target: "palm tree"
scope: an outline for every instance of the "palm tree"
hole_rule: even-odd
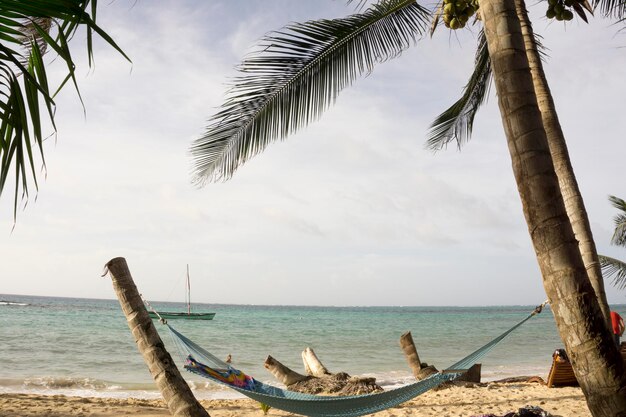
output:
[[[20,199],[27,203],[31,184],[38,190],[37,172],[39,163],[45,169],[43,141],[52,132],[45,132],[42,123],[47,116],[54,128],[55,95],[69,82],[74,85],[80,98],[75,75],[75,66],[68,45],[69,40],[82,28],[86,29],[88,64],[92,63],[92,39],[95,32],[127,59],[129,59],[108,34],[95,23],[97,0],[28,0],[3,0],[0,5],[0,75],[0,197],[10,177],[14,175],[14,221]],[[56,57],[67,66],[65,78],[57,85],[51,86],[47,76],[44,56],[49,49],[53,51]],[[42,161],[36,161],[37,153]]]
[[[615,229],[611,240],[611,244],[619,246],[626,247],[626,201],[620,198],[613,196],[609,196],[609,199],[613,206],[621,212],[614,219]],[[608,277],[613,277],[614,281],[612,283],[620,289],[626,289],[626,263],[617,259],[606,256],[600,255],[600,261],[602,266],[602,270],[606,275]]]
[[[161,392],[172,416],[183,417],[209,417],[208,413],[196,399],[190,389],[164,345],[146,309],[142,299],[133,280],[127,264],[125,258],[114,258],[105,265],[105,270],[110,274],[114,288],[132,334],[139,350],[143,357],[158,388]]]
[[[565,207],[577,241],[586,270],[597,297],[607,328],[610,322],[610,312],[604,287],[604,283],[597,252],[584,202],[574,173],[566,143],[553,100],[542,65],[529,18],[523,0],[518,0],[516,4],[521,26],[539,108],[541,112],[543,123],[556,173],[559,180],[559,185],[564,199]]]
[[[538,103],[556,171],[570,221],[576,237],[583,260],[606,322],[610,323],[609,310],[600,263],[583,199],[571,164],[566,143],[553,100],[541,62],[540,44],[532,32],[532,26],[523,0],[517,0],[516,6]],[[456,141],[459,148],[470,138],[475,114],[484,101],[491,77],[491,68],[489,56],[484,45],[484,34],[481,32],[474,71],[464,90],[463,97],[440,115],[432,125],[427,143],[427,147],[433,150],[439,150],[445,147],[452,141]],[[586,22],[584,6],[579,5],[575,10]],[[585,1],[584,5],[591,11],[590,7]]]
[[[194,142],[191,149],[195,162],[194,181],[203,185],[206,181],[230,178],[239,166],[265,148],[272,140],[281,139],[319,116],[337,96],[338,92],[360,75],[371,71],[374,64],[398,55],[424,32],[424,20],[430,15],[413,0],[381,0],[365,12],[342,19],[318,21],[292,25],[265,38],[261,46],[263,52],[244,61],[240,69],[244,74],[232,88],[223,108],[213,117],[205,135]],[[501,112],[511,151],[515,174],[527,221],[548,294],[562,339],[571,356],[593,415],[614,416],[626,412],[626,401],[620,393],[626,385],[623,369],[586,271],[565,207],[556,175],[535,93],[519,21],[513,0],[481,0],[481,8],[485,23],[485,37],[498,91]],[[516,47],[504,52],[500,38],[508,39]],[[521,112],[515,106],[523,103],[528,112]],[[486,68],[485,64],[476,78],[480,80]],[[529,147],[539,150],[536,155],[528,152]],[[495,26],[507,30],[497,34]],[[476,95],[469,98],[475,104]],[[528,133],[520,138],[520,132]]]
[[[588,277],[559,186],[559,179],[555,171],[544,123],[545,119],[538,105],[534,81],[524,42],[523,30],[532,38],[531,27],[523,29],[517,14],[526,12],[511,0],[481,0],[481,8],[498,97],[499,105],[526,220],[542,274],[545,289],[551,304],[559,332],[574,366],[575,373],[587,400],[590,410],[594,416],[616,416],[626,414],[626,397],[622,394],[626,386],[626,375],[623,362],[615,345],[611,346],[607,323],[604,319],[594,290]],[[591,345],[604,347],[601,349],[589,349]]]

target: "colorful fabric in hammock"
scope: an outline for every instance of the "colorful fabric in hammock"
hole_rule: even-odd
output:
[[[243,389],[250,390],[254,390],[256,382],[253,378],[234,368],[230,367],[226,369],[215,369],[196,361],[190,354],[186,359],[185,369],[200,375],[206,375],[223,383]]]

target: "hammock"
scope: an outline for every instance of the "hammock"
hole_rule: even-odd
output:
[[[172,336],[180,351],[187,353],[185,369],[191,372],[226,386],[254,400],[278,409],[311,417],[356,417],[373,413],[396,406],[461,375],[492,349],[507,336],[536,314],[540,313],[545,303],[535,309],[531,314],[497,337],[472,353],[444,370],[420,381],[384,392],[352,396],[322,396],[296,392],[287,390],[263,383],[235,369],[186,337],[167,324]]]

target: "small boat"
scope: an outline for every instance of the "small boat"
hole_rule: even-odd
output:
[[[149,311],[150,317],[154,319],[159,319],[159,316],[164,319],[176,319],[199,320],[212,320],[216,313],[212,312],[207,313],[187,312],[158,312],[158,316],[155,312]]]
[[[186,300],[187,308],[187,312],[148,311],[150,317],[154,319],[175,319],[198,320],[212,320],[216,313],[212,312],[191,312],[190,287],[189,266],[187,265],[186,285],[187,289]]]

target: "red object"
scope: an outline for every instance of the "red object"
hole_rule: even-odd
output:
[[[618,334],[621,335],[622,331],[621,325],[619,324],[623,323],[622,317],[616,312],[615,311],[611,311],[610,313],[612,325],[612,329],[614,334]]]

